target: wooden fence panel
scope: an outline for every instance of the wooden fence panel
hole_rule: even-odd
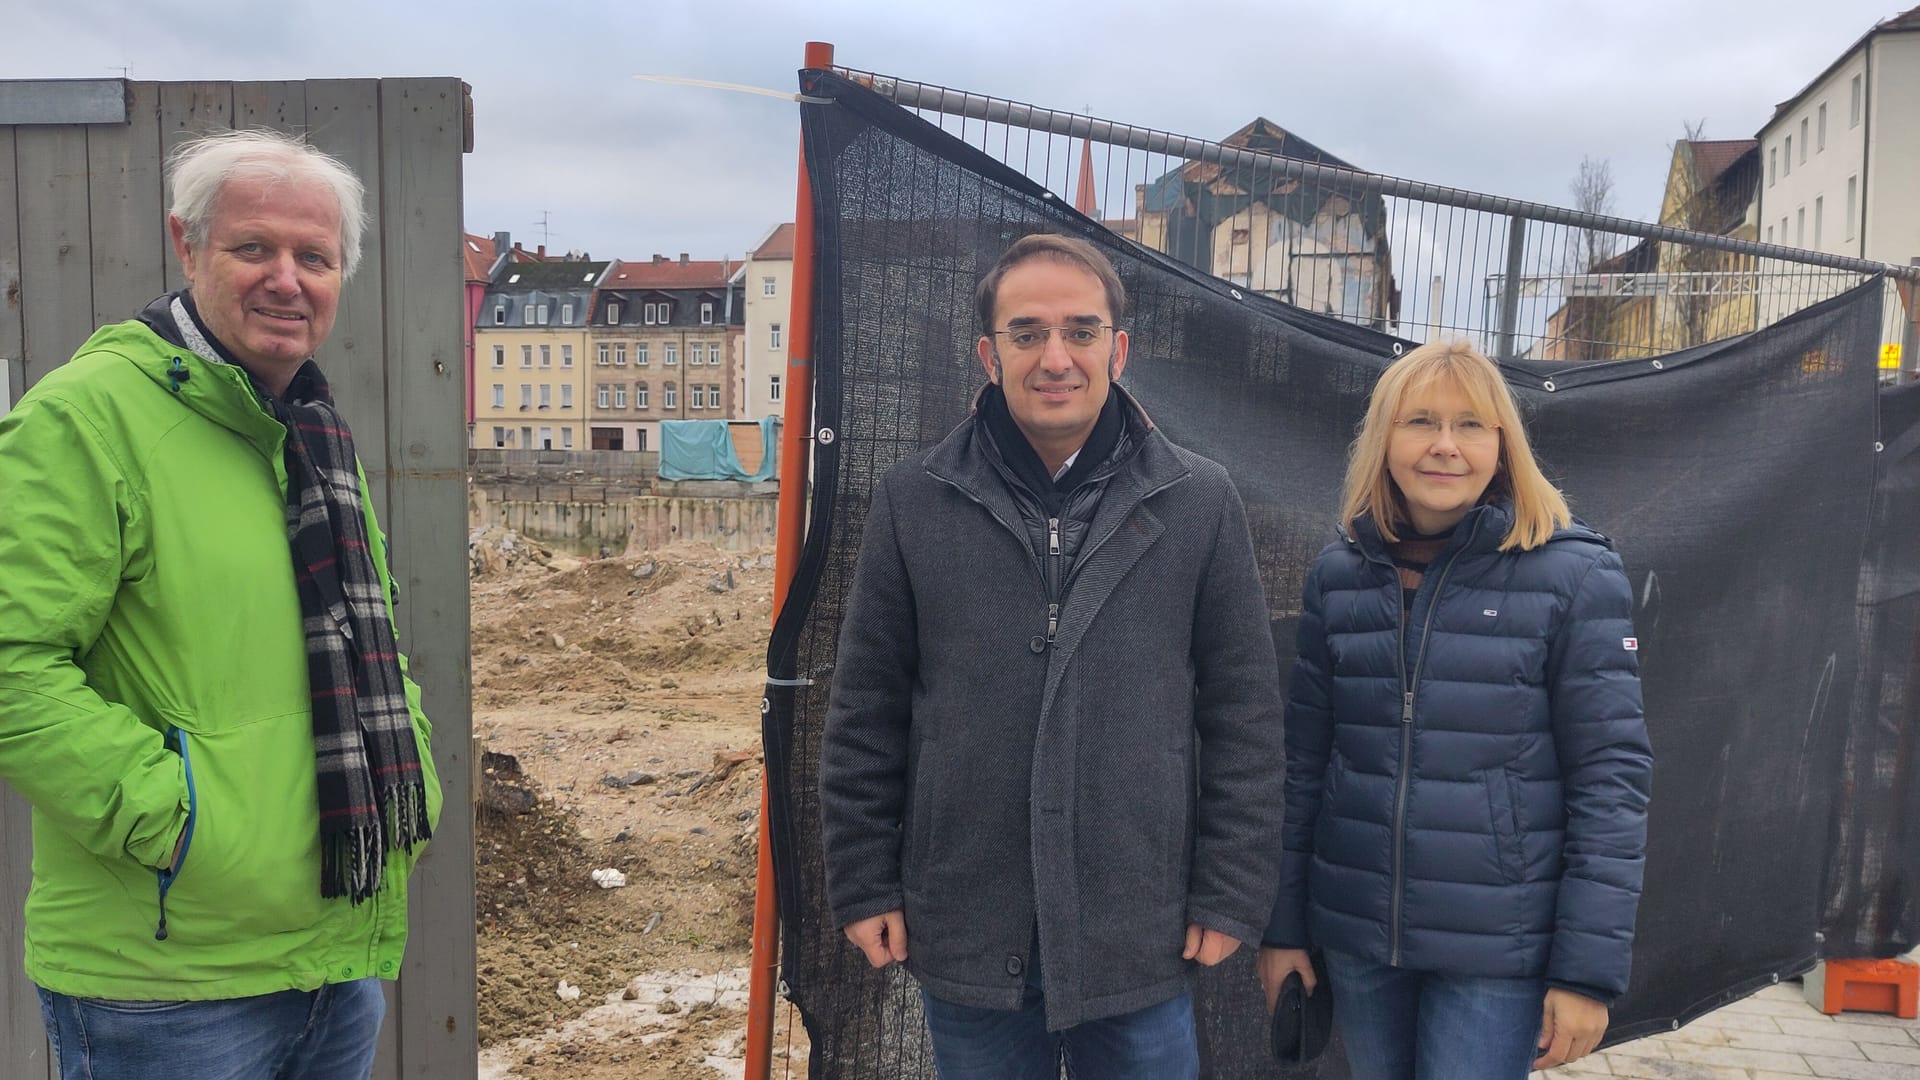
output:
[[[159,124],[160,84],[153,82],[129,83],[129,122],[124,125],[92,125],[87,127],[88,170],[86,187],[93,234],[100,239],[91,246],[91,269],[93,285],[92,324],[96,326],[128,319],[149,301],[166,291],[166,264],[168,247]]]

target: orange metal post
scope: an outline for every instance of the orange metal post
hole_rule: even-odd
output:
[[[803,147],[799,156],[788,345],[789,359],[784,394],[783,430],[786,449],[779,462],[779,487],[773,613],[777,621],[794,577],[804,541],[812,438],[812,336],[815,230],[810,182]],[[766,780],[763,770],[750,977],[750,997],[744,1074],[747,1080],[766,1080],[770,1078],[778,965],[778,911],[772,856]],[[804,68],[831,68],[834,48],[830,43],[808,42],[804,51]]]

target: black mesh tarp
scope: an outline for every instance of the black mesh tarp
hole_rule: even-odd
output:
[[[1920,391],[1876,388],[1881,283],[1877,280],[1754,335],[1657,359],[1589,365],[1513,364],[1507,370],[1541,457],[1583,517],[1616,540],[1640,602],[1635,618],[1657,769],[1632,991],[1614,1009],[1613,1041],[1669,1028],[1828,957],[1889,956],[1914,945],[1920,834],[1913,756],[1920,650]],[[1038,230],[1084,235],[1111,255],[1130,290],[1132,353],[1125,380],[1171,439],[1227,465],[1247,502],[1285,674],[1302,580],[1312,557],[1329,538],[1344,457],[1373,381],[1405,342],[1246,294],[1115,236],[1009,169],[849,81],[814,71],[803,124],[818,221],[815,371],[816,444],[809,538],[789,601],[773,634],[766,733],[783,935],[783,978],[813,1037],[813,1077],[933,1077],[913,981],[897,969],[873,973],[833,926],[824,903],[816,784],[820,730],[832,684],[835,640],[872,486],[889,465],[943,437],[962,417],[980,381],[971,294],[977,278],[1015,237]],[[1206,1076],[1274,1076],[1249,949],[1197,981]]]

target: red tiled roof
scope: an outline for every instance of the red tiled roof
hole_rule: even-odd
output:
[[[1758,141],[1754,139],[1733,139],[1729,140],[1692,140],[1691,144],[1694,167],[1701,185],[1711,184],[1742,156],[1758,147]]]
[[[652,289],[724,288],[729,275],[739,269],[739,262],[715,260],[691,260],[683,265],[679,260],[668,258],[657,262],[653,260],[618,260],[601,284],[602,290]]]
[[[466,281],[483,283],[488,281],[488,275],[497,257],[496,247],[493,238],[466,233],[461,247]]]
[[[794,241],[795,223],[787,222],[776,227],[763,244],[752,253],[752,257],[758,259],[792,259],[794,251]]]

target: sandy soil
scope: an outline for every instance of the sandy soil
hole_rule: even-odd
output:
[[[760,787],[759,712],[773,575],[771,554],[738,555],[686,544],[636,557],[582,560],[558,557],[498,531],[472,537],[475,732],[484,754],[477,845],[481,1077],[535,1080],[688,1080],[741,1075]],[[782,1002],[776,1036],[776,1076],[805,1076],[805,1036]],[[596,869],[624,873],[625,886],[605,889],[592,879]]]

